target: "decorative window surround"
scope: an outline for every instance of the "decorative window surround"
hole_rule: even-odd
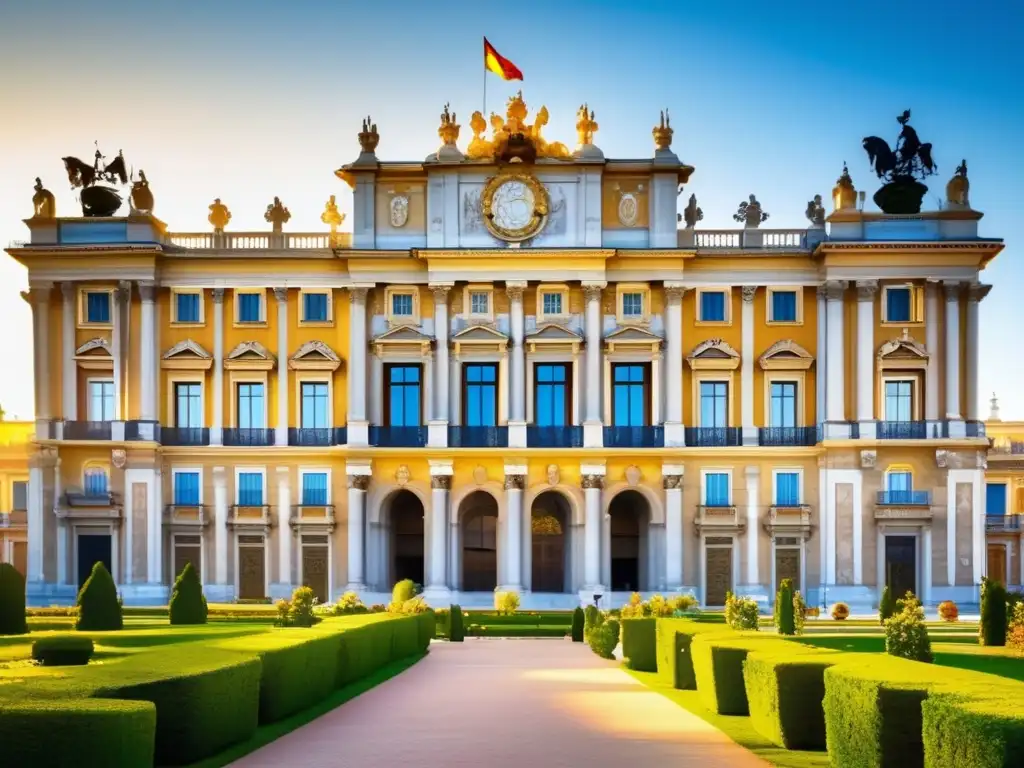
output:
[[[524,338],[527,356],[526,385],[526,418],[529,423],[535,423],[535,365],[544,363],[565,363],[569,365],[570,373],[570,381],[566,383],[570,388],[571,399],[570,408],[570,424],[577,426],[580,422],[580,395],[579,391],[580,359],[583,352],[583,338],[563,325],[546,324]]]
[[[257,327],[266,327],[267,323],[267,311],[266,288],[262,287],[259,288],[233,288],[233,302],[234,312],[233,323],[234,327],[250,328]],[[239,297],[243,295],[259,295],[259,321],[244,322],[240,321],[240,304]]]
[[[619,327],[607,335],[604,340],[605,351],[609,354],[620,352],[642,353],[651,357],[656,357],[664,341],[661,337],[643,328],[638,328],[634,326]]]
[[[201,327],[206,325],[205,311],[204,292],[202,288],[181,288],[173,287],[170,292],[171,314],[171,325],[178,327]],[[194,321],[180,321],[178,318],[178,295],[198,295],[198,320]]]
[[[333,290],[327,289],[308,289],[304,288],[299,290],[298,315],[298,327],[334,327],[334,311]],[[306,295],[326,295],[326,320],[307,320],[305,317]]]
[[[740,353],[733,348],[728,343],[721,339],[708,339],[695,346],[691,354],[686,358],[692,370],[737,370],[741,363]]]
[[[114,317],[117,306],[115,302],[115,287],[107,285],[81,285],[78,290],[78,328],[111,329],[114,325]],[[89,322],[87,312],[87,295],[95,293],[109,293],[109,302],[110,322],[102,323]]]
[[[276,357],[259,342],[255,341],[245,341],[236,346],[224,359],[223,367],[228,370],[259,370],[268,371],[274,369],[276,365]]]
[[[414,286],[390,286],[385,289],[385,307],[386,317],[389,324],[399,326],[419,326],[421,314],[420,306],[419,289]],[[412,313],[408,315],[394,315],[393,310],[393,296],[411,296],[412,304]]]
[[[190,339],[185,339],[175,344],[162,354],[161,368],[169,370],[208,370],[212,367],[213,361],[211,354],[197,342]]]
[[[797,285],[790,286],[766,286],[766,324],[780,326],[800,326],[804,324],[804,313],[803,286]],[[773,319],[773,294],[776,292],[790,292],[795,293],[795,299],[796,319],[793,321],[781,321]]]
[[[707,475],[712,474],[726,474],[728,478],[728,502],[730,506],[735,504],[733,481],[733,467],[703,467],[700,471],[700,490],[699,505],[702,506],[706,504],[707,496]]]
[[[773,370],[808,370],[815,362],[814,356],[793,340],[786,339],[776,342],[763,353],[759,359],[759,364],[762,370],[768,371]]]
[[[463,292],[463,314],[469,324],[493,323],[495,315],[494,291],[492,283],[472,283],[465,286]],[[487,297],[487,311],[483,313],[473,311],[472,294],[485,293]]]
[[[109,340],[97,337],[89,340],[75,350],[75,360],[79,368],[90,370],[100,370],[111,371],[115,368]]]
[[[695,293],[695,326],[731,326],[733,323],[732,310],[732,295],[730,286],[715,287],[709,286],[696,288]],[[724,320],[704,320],[702,317],[702,297],[705,292],[710,293],[724,293]]]
[[[340,367],[341,361],[339,355],[325,342],[317,340],[311,340],[301,345],[288,361],[288,367],[293,370],[324,370],[335,371]]]
[[[570,316],[569,306],[570,294],[568,286],[564,284],[556,284],[542,283],[537,287],[536,296],[536,307],[535,312],[538,325],[551,324],[560,322],[564,323]],[[546,313],[544,309],[544,295],[560,295],[561,311],[556,313]]]
[[[901,326],[922,324],[925,320],[925,287],[909,283],[883,285],[881,289],[880,316],[882,326]],[[909,320],[888,321],[888,293],[890,289],[910,289],[910,316]]]
[[[565,326],[553,323],[549,323],[538,327],[535,331],[526,335],[524,341],[528,354],[552,353],[569,354],[575,356],[579,354],[583,345],[583,338]]]
[[[649,324],[651,316],[651,291],[648,283],[618,283],[616,287],[616,320],[619,325],[626,325]],[[627,294],[641,294],[642,310],[641,315],[625,315],[623,297]]]
[[[206,424],[206,377],[202,374],[169,374],[167,378],[167,417],[164,423],[174,427],[182,427],[178,422],[178,394],[175,390],[175,384],[199,384],[199,411],[203,416],[199,423]]]
[[[928,372],[929,354],[925,347],[910,336],[908,328],[904,328],[902,336],[884,343],[880,346],[876,356],[876,389],[877,417],[885,420],[885,385],[887,381],[912,381],[912,420],[921,420],[923,416],[923,389]]]
[[[423,333],[415,327],[410,325],[398,325],[373,338],[371,344],[374,353],[378,358],[393,357],[402,357],[425,358],[431,356],[434,338]]]
[[[320,383],[325,384],[327,388],[327,429],[334,429],[334,403],[333,378],[330,374],[300,373],[295,376],[295,418],[296,426],[301,427],[303,423],[302,410],[304,406],[302,392],[303,384]]]
[[[736,413],[735,380],[735,371],[724,372],[711,369],[706,371],[696,370],[692,376],[692,404],[693,412],[692,424],[697,427],[705,426],[701,423],[702,410],[700,395],[701,384],[707,382],[724,382],[727,386],[727,427],[734,427],[737,423]]]

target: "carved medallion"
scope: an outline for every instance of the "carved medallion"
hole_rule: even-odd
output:
[[[394,195],[390,201],[390,222],[392,227],[401,228],[407,223],[409,214],[409,198],[404,195]]]
[[[403,486],[407,484],[410,478],[410,472],[408,466],[403,464],[398,467],[395,473],[395,478],[396,482],[399,486]]]
[[[123,449],[113,449],[111,453],[111,462],[114,467],[118,469],[123,469],[126,464],[126,451]]]
[[[482,485],[487,482],[488,476],[487,469],[483,465],[479,465],[473,469],[473,476],[474,482],[478,485]]]
[[[860,453],[860,457],[861,467],[865,469],[871,469],[875,468],[877,460],[877,452],[873,450],[862,450]]]
[[[506,172],[493,177],[485,184],[481,198],[481,205],[484,223],[492,235],[507,242],[519,242],[535,236],[541,232],[547,222],[550,206],[548,193],[543,184],[530,174],[521,172]]]
[[[558,465],[552,464],[547,466],[547,481],[551,487],[558,484],[560,479],[560,473]]]
[[[625,477],[627,484],[631,487],[636,487],[639,483],[642,477],[642,471],[635,465],[630,465],[625,471]]]
[[[639,208],[637,198],[633,192],[623,193],[620,198],[618,206],[618,217],[620,224],[626,227],[632,227],[636,225],[638,217]]]

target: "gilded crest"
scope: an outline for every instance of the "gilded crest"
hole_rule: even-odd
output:
[[[403,464],[398,467],[395,473],[395,477],[396,483],[400,486],[405,486],[408,482],[410,478],[410,472],[408,466]]]
[[[549,195],[543,184],[527,172],[511,171],[495,175],[485,184],[481,198],[482,218],[487,228],[494,237],[509,242],[520,242],[538,235],[547,223],[550,207]]]
[[[123,469],[126,464],[126,451],[123,449],[113,449],[111,453],[111,462],[114,467],[118,469]]]
[[[391,198],[389,206],[390,218],[391,226],[395,228],[402,228],[407,223],[409,215],[409,198],[405,195],[396,194]]]
[[[618,216],[620,224],[626,227],[633,227],[637,223],[639,207],[635,193],[628,192],[621,195],[618,206]]]
[[[558,484],[560,479],[559,465],[553,464],[547,466],[547,481],[550,486],[554,486]]]

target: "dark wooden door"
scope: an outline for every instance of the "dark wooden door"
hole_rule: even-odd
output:
[[[775,588],[776,594],[783,579],[790,579],[794,591],[798,591],[801,587],[800,580],[800,550],[795,548],[777,548],[775,554],[776,583]]]
[[[77,538],[77,567],[78,585],[79,591],[91,573],[95,563],[102,562],[116,582],[118,576],[112,572],[112,537],[108,534],[79,534]]]
[[[992,546],[987,549],[987,574],[988,578],[1005,584],[1007,571],[1006,566],[1006,549],[1002,546]]]
[[[328,547],[324,545],[313,546],[305,545],[302,548],[302,567],[303,585],[311,588],[320,603],[329,602],[328,577]]]
[[[239,548],[239,599],[265,599],[265,568],[264,545],[248,545]]]
[[[903,597],[909,591],[917,595],[916,572],[916,538],[907,536],[885,536],[886,584],[894,598],[898,599]]]
[[[724,606],[726,601],[726,593],[732,589],[732,549],[725,547],[715,547],[706,549],[706,585],[705,606]]]
[[[565,538],[561,523],[555,515],[545,512],[534,512],[532,516],[532,526],[531,531],[532,543],[531,590],[535,592],[551,592],[560,593],[565,590]]]

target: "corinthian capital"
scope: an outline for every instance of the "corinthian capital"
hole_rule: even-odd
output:
[[[601,283],[583,283],[583,289],[584,295],[587,301],[595,301],[600,302],[605,284]]]
[[[155,297],[156,286],[154,281],[139,281],[137,283],[139,294],[143,302],[153,302]]]
[[[430,289],[433,293],[435,304],[447,304],[449,292],[451,291],[452,286],[447,284],[441,285],[429,285]]]
[[[878,290],[878,280],[856,280],[856,286],[859,300],[866,301],[873,300],[874,297]]]
[[[288,296],[288,289],[285,287],[276,287],[272,289],[276,300],[280,303],[286,303]]]
[[[972,283],[969,287],[969,301],[975,302],[979,302],[984,299],[988,295],[992,288],[992,285],[976,283]]]
[[[525,486],[525,476],[520,474],[510,474],[505,476],[504,487],[505,490],[524,490]]]
[[[664,287],[665,296],[667,302],[672,303],[680,302],[687,289],[680,285],[670,285],[666,284]]]
[[[350,286],[348,289],[350,293],[351,299],[354,303],[365,303],[368,293],[369,288],[362,286]]]
[[[842,299],[849,285],[848,281],[838,280],[832,280],[825,283],[826,296],[828,300],[836,301]]]
[[[521,302],[527,284],[523,282],[510,282],[506,284],[506,293],[510,300],[514,302]]]
[[[371,479],[371,475],[348,475],[348,483],[350,488],[366,491],[368,489]]]

